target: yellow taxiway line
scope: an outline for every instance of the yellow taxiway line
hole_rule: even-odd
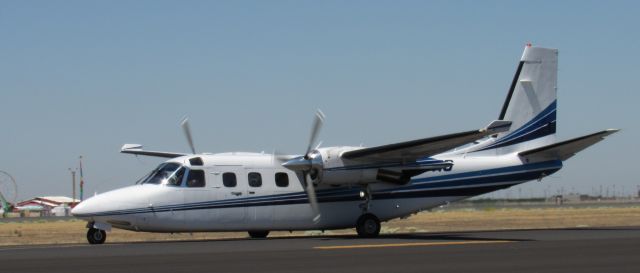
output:
[[[437,242],[432,242],[410,243],[400,243],[378,244],[349,245],[323,246],[317,246],[312,248],[317,249],[324,250],[347,249],[372,248],[402,247],[427,246],[437,246],[456,245],[479,244],[487,244],[506,243],[510,243],[515,241],[503,240],[479,240],[477,241],[459,241]]]

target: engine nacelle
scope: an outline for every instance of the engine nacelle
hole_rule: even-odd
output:
[[[315,151],[312,156],[314,164],[312,165],[317,173],[317,178],[314,179],[314,182],[324,184],[338,185],[371,183],[379,181],[377,178],[378,174],[378,169],[374,168],[367,168],[369,164],[348,160],[344,160],[339,156],[345,152],[360,149],[362,147],[331,147],[327,148],[321,148]]]
[[[385,182],[403,185],[411,181],[411,178],[427,171],[445,170],[450,169],[453,164],[450,160],[437,160],[427,165],[402,166],[396,163],[390,162],[387,164],[380,162],[377,164],[354,160],[344,159],[340,156],[346,152],[361,149],[361,147],[328,147],[318,149],[313,151],[306,157],[301,156],[290,160],[284,163],[283,166],[294,171],[307,173],[314,184],[342,185],[357,184],[365,184],[379,182]],[[380,164],[387,165],[382,167]]]

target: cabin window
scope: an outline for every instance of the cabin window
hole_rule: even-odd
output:
[[[279,172],[275,174],[275,178],[276,186],[281,187],[288,187],[289,183],[289,181],[288,174],[283,172]]]
[[[205,174],[203,170],[190,170],[188,176],[187,181],[186,183],[187,187],[204,187],[205,185]]]
[[[223,173],[223,183],[225,187],[236,187],[237,183],[237,181],[235,173],[227,172],[225,173]]]
[[[256,172],[251,172],[248,174],[249,186],[254,187],[261,187],[262,183],[261,174]]]

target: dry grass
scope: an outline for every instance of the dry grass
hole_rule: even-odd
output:
[[[383,225],[383,233],[431,232],[465,231],[474,230],[536,229],[547,228],[587,227],[624,226],[640,226],[640,207],[614,208],[552,208],[530,209],[504,209],[462,210],[427,212],[421,213],[408,219],[391,221]],[[86,243],[85,235],[86,233],[85,222],[77,220],[65,221],[41,221],[17,223],[0,223],[0,245],[59,244]],[[248,236],[245,232],[219,233],[170,234],[135,232],[114,229],[108,236],[108,242],[162,241],[167,240],[199,240],[229,238],[244,238]],[[319,232],[310,231],[306,232],[274,232],[269,236],[297,236],[322,234]],[[355,234],[352,229],[325,232],[325,234]]]
[[[527,209],[496,209],[440,211],[428,213],[422,213],[408,219],[391,221],[386,225],[390,228],[397,228],[396,232],[434,232],[484,230],[531,229],[586,227],[629,226],[640,226],[640,207],[603,207],[599,208],[549,208]]]

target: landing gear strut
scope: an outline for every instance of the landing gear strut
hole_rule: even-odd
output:
[[[380,232],[381,226],[380,221],[375,215],[371,214],[362,214],[358,219],[356,225],[356,230],[359,237],[366,238],[373,238],[378,236]]]
[[[266,238],[268,236],[269,232],[270,231],[248,231],[249,234],[251,238]]]
[[[369,184],[367,184],[364,188],[364,190],[360,191],[360,197],[364,199],[364,202],[360,203],[359,206],[362,211],[363,214],[365,214],[369,211],[370,207],[370,202],[372,199],[372,195]]]
[[[94,228],[89,228],[87,234],[87,239],[90,244],[102,244],[105,242],[106,238],[106,232],[103,230],[98,229]]]

